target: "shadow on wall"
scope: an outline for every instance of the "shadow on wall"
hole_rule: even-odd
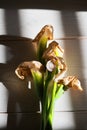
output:
[[[19,64],[24,61],[26,61],[33,60],[34,56],[35,55],[30,55],[33,51],[31,43],[31,39],[27,39],[21,38],[22,39],[17,39],[17,37],[10,36],[9,35],[7,39],[7,36],[0,36],[0,45],[7,46],[5,47],[9,48],[9,52],[5,52],[6,54],[6,58],[10,57],[9,53],[10,54],[12,55],[12,58],[4,64],[5,63],[0,63],[0,82],[2,82],[7,89],[9,94],[8,98],[8,102],[7,104],[8,108],[7,113],[8,111],[8,124],[9,128],[11,124],[12,127],[11,129],[12,129],[16,127],[16,120],[17,122],[16,116],[19,116],[16,113],[33,113],[31,112],[37,113],[35,112],[39,110],[39,102],[37,97],[36,94],[33,84],[32,85],[31,89],[28,88],[28,82],[26,80],[22,81],[15,75],[15,70],[18,65]],[[22,114],[21,115],[21,122],[22,120]],[[25,123],[26,121],[23,120],[23,123]],[[27,126],[28,128],[28,124],[31,125],[27,122]],[[11,113],[14,113],[14,114],[11,115]],[[22,121],[21,124],[22,126]],[[34,54],[33,52],[32,54]],[[12,119],[13,117],[13,121]],[[12,123],[13,122],[15,123]]]
[[[78,76],[81,76],[77,78],[82,78],[80,79],[83,87],[85,88],[83,88],[85,91],[86,85],[84,82],[85,76],[84,78],[83,69],[80,68],[83,66],[82,60],[81,47],[81,45],[80,40],[76,39],[78,40],[71,40],[73,41],[67,40],[65,40],[64,43],[64,48],[66,52],[65,54],[67,65],[71,70],[70,74],[72,75],[77,73]],[[86,97],[86,93],[85,92],[81,93],[77,91],[70,91],[71,101],[74,113],[74,117],[75,125],[76,129],[85,129],[87,126],[86,127],[86,122],[87,118],[84,118],[84,119],[80,116],[79,115],[78,113],[77,115],[77,111],[84,111],[85,107],[87,103]],[[67,36],[79,36],[81,35],[80,32],[77,18],[75,12],[73,12],[61,11],[61,18],[64,34],[65,38]],[[73,69],[74,67],[75,69],[75,70]]]
[[[27,39],[21,38],[22,39],[17,39],[17,37],[12,36],[8,36],[8,39],[7,36],[0,36],[0,45],[7,46],[5,47],[9,48],[9,52],[5,52],[6,54],[6,58],[10,57],[9,53],[10,54],[12,55],[12,58],[4,64],[5,63],[0,63],[0,82],[2,82],[7,89],[9,94],[8,99],[7,105],[8,107],[8,111],[7,109],[8,115],[8,127],[11,127],[11,129],[15,128],[17,124],[16,124],[17,119],[16,119],[18,115],[16,114],[19,113],[33,113],[31,112],[37,113],[35,112],[39,110],[39,102],[37,97],[36,94],[33,84],[32,85],[31,89],[28,88],[28,82],[26,80],[22,81],[15,75],[15,70],[18,65],[19,64],[24,61],[26,61],[33,60],[34,56],[35,55],[30,55],[33,51],[31,43],[31,39]],[[28,123],[27,126],[27,128],[29,124],[30,126],[29,122],[26,121],[27,119],[24,122],[24,117],[23,119],[23,123]],[[22,114],[20,114],[21,120],[22,122]],[[15,113],[13,114],[11,116],[11,113]],[[22,123],[21,121],[21,125],[23,125]],[[27,117],[29,118],[28,115]],[[32,54],[34,54],[33,52]]]
[[[5,26],[6,32],[6,36],[0,36],[0,47],[1,45],[5,47],[5,57],[2,57],[7,61],[4,63],[0,63],[0,82],[2,82],[8,91],[8,95],[7,110],[8,113],[7,126],[5,130],[9,129],[7,130],[13,129],[11,130],[19,129],[23,130],[28,129],[39,129],[39,116],[41,116],[36,114],[36,113],[39,109],[39,101],[36,95],[35,88],[34,90],[33,82],[30,90],[28,87],[28,83],[26,80],[22,81],[15,75],[15,70],[18,65],[22,62],[25,61],[34,60],[35,58],[35,54],[31,42],[32,44],[32,39],[30,39],[14,36],[7,36],[10,35],[15,35],[13,34],[19,35],[20,33],[20,25],[18,17],[18,12],[15,10],[12,14],[14,15],[12,16],[11,16],[9,11],[10,10],[6,10],[5,13],[5,22],[6,28]],[[30,125],[32,121],[34,125]],[[35,115],[33,114],[31,114],[31,113],[35,113]],[[4,129],[2,128],[0,128],[0,130]],[[32,51],[32,56],[31,54]],[[28,122],[31,121],[30,123]],[[10,15],[11,17],[10,19]],[[1,95],[3,96],[5,95]],[[3,101],[3,97],[2,98]],[[30,115],[29,114],[30,112]]]

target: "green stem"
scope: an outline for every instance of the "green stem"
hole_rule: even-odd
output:
[[[47,108],[43,105],[42,111],[41,115],[42,113],[41,118],[41,130],[52,130],[52,121],[53,111],[50,111],[49,115],[47,115]]]
[[[41,130],[52,130],[52,123],[53,119],[54,107],[55,96],[56,84],[54,83],[52,94],[49,106],[48,108],[49,98],[46,92],[46,90],[44,94],[45,94],[43,99],[42,106],[42,115],[41,119],[42,117],[41,121],[42,119],[41,124]],[[47,87],[46,86],[46,88],[47,88]]]

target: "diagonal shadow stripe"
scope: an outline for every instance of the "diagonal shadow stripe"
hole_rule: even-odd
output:
[[[73,66],[74,67],[78,66],[78,67],[82,67],[83,65],[82,59],[81,46],[80,39],[75,39],[77,40],[72,41],[74,40],[72,38],[71,43],[73,43],[75,44],[70,44],[70,39],[69,41],[67,40],[64,41],[64,48],[66,51],[65,55],[66,59],[67,65],[72,68]],[[78,20],[77,19],[76,15],[74,11],[70,12],[64,11],[66,12],[62,11],[61,14],[61,18],[64,34],[65,38],[68,37],[77,36],[81,36],[81,30],[79,30]],[[79,114],[76,113],[76,110],[77,112],[79,108],[80,110],[81,105],[83,107],[84,105],[84,110],[87,103],[85,91],[84,94],[77,94],[80,92],[76,92],[70,91],[70,96],[71,100],[74,113],[75,128],[76,130],[81,128],[84,129],[85,129],[86,124],[85,121],[86,119],[87,121],[87,118],[82,119],[81,116],[79,118]],[[85,79],[83,71],[81,68],[77,69],[79,68],[76,69],[76,73],[74,69],[74,68],[73,69],[72,73],[71,71],[72,76],[75,72],[79,77],[79,73],[81,75],[80,79],[83,85],[85,85],[82,87],[85,87],[86,84],[85,84],[83,79]],[[73,50],[78,54],[74,56],[73,57],[74,53],[74,51],[72,56],[72,50]],[[79,104],[80,102],[80,106],[78,107],[77,104]],[[73,42],[75,41],[75,43]],[[82,100],[83,99],[85,100]]]
[[[0,82],[2,82],[8,91],[7,113],[8,115],[6,130],[12,129],[13,130],[17,129],[21,129],[25,130],[26,128],[22,127],[22,124],[27,127],[27,129],[38,129],[39,125],[39,118],[37,119],[37,124],[35,123],[36,121],[33,117],[32,121],[37,125],[31,125],[32,124],[25,120],[24,121],[25,115],[26,114],[22,114],[22,113],[37,113],[35,112],[39,110],[39,102],[33,86],[31,90],[28,89],[28,82],[26,81],[21,81],[16,77],[15,73],[15,69],[17,66],[19,64],[24,61],[32,60],[34,57],[34,51],[31,44],[32,40],[33,39],[28,39],[19,37],[21,34],[20,27],[20,23],[18,10],[10,10],[6,9],[4,13],[5,23],[6,35],[8,35],[7,37],[5,36],[0,36],[0,44],[4,46],[5,46],[6,50],[4,50],[5,55],[6,63],[0,63]],[[19,114],[16,113],[21,113],[21,114],[19,119]],[[3,94],[2,100],[4,99],[4,95]],[[11,57],[10,56],[12,55],[11,59],[7,57]],[[28,117],[29,120],[32,117]],[[2,128],[0,128],[0,129],[4,129]],[[32,56],[31,54],[32,51]],[[11,114],[12,113],[14,114]]]

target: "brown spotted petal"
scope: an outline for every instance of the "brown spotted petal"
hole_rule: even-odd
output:
[[[49,45],[47,49],[45,51],[43,55],[43,58],[46,59],[50,59],[52,57],[63,57],[64,50],[62,49],[56,41],[52,41]]]
[[[82,86],[81,88],[81,84],[77,77],[73,76],[68,76],[66,77],[65,77],[57,82],[60,83],[61,83],[70,88],[74,88],[72,89],[83,91]]]
[[[40,62],[36,61],[30,61],[28,62],[24,62],[19,65],[15,71],[16,75],[21,79],[23,80],[24,79],[27,77],[32,77],[31,71],[32,69],[37,72],[38,71],[40,71],[42,73],[44,71],[44,67],[43,66]]]
[[[36,36],[33,40],[34,41],[32,41],[35,48],[36,51],[38,47],[38,44],[40,40],[43,36],[45,37],[49,40],[53,40],[53,26],[49,25],[45,25]]]
[[[75,77],[72,81],[70,87],[72,87],[74,89],[78,90],[83,91],[82,87],[81,86],[81,82]]]

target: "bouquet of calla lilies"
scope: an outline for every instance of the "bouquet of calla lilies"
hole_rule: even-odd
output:
[[[20,64],[15,71],[16,75],[22,80],[23,80],[28,77],[28,78],[32,78],[35,86],[36,91],[40,101],[41,101],[41,105],[42,109],[41,114],[41,130],[52,130],[52,124],[54,112],[54,104],[57,99],[61,97],[62,94],[64,94],[64,92],[70,88],[72,88],[78,90],[83,91],[81,84],[79,80],[76,76],[68,76],[64,77],[64,75],[67,70],[67,68],[63,57],[64,51],[60,45],[53,39],[53,26],[49,25],[45,25],[32,41],[32,43],[36,53],[37,60],[30,61],[26,61]],[[47,45],[48,41],[50,41],[49,44],[48,43]]]

